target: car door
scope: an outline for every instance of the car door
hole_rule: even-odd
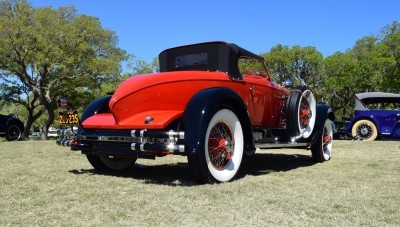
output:
[[[374,118],[378,123],[379,121],[380,129],[380,133],[384,134],[385,135],[392,135],[395,131],[395,126],[399,123],[400,119],[400,111],[396,110],[372,110],[376,113],[374,113]]]
[[[261,76],[245,76],[244,79],[249,89],[250,97],[251,101],[250,105],[251,111],[251,118],[255,126],[264,127],[279,127],[281,114],[283,95],[282,88],[271,82],[268,78]]]
[[[249,113],[253,126],[260,127],[279,127],[282,113],[283,93],[282,87],[275,83],[270,81],[270,77],[263,62],[249,58],[241,58],[239,61],[239,68],[244,80],[249,93],[248,97],[250,97],[249,108]]]

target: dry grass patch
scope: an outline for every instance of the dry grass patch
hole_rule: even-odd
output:
[[[254,157],[245,160],[240,171],[239,179],[229,183],[209,185],[199,185],[193,181],[185,157],[170,156],[153,160],[138,160],[138,164],[129,171],[115,174],[95,172],[82,154],[70,152],[67,148],[56,146],[54,141],[24,141],[22,142],[0,142],[0,192],[2,196],[0,203],[0,225],[77,225],[81,226],[102,225],[166,226],[175,225],[211,226],[276,225],[391,225],[396,226],[400,225],[400,171],[400,142],[378,141],[374,142],[348,141],[335,141],[332,161],[320,164],[312,164],[309,151],[299,150],[266,150],[258,152]]]

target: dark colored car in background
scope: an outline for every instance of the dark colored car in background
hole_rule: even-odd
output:
[[[16,116],[12,114],[8,115],[1,115],[0,113],[0,135],[1,137],[5,137],[8,141],[16,141],[21,139],[23,134],[24,126],[22,122]]]
[[[353,118],[350,119],[344,130],[356,138],[369,141],[372,141],[380,137],[400,138],[400,94],[377,92],[369,92],[365,93],[360,93],[355,95],[355,112]]]

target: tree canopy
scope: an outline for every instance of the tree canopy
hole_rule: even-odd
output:
[[[76,96],[76,94],[88,94],[88,92],[114,80],[119,79],[121,70],[120,62],[127,58],[126,52],[117,46],[117,37],[114,32],[103,28],[98,18],[85,15],[78,15],[74,7],[61,7],[55,10],[49,7],[33,8],[26,0],[9,0],[0,2],[0,71],[2,99],[23,105],[28,110],[29,114],[24,136],[28,136],[30,125],[45,112],[49,115],[44,128],[45,133],[54,120],[55,100],[61,96]]]
[[[324,94],[335,111],[338,116],[352,116],[354,107],[354,95],[357,93],[379,91],[393,93],[400,93],[400,24],[394,21],[392,24],[384,27],[379,35],[373,35],[364,37],[356,41],[355,46],[344,53],[338,52],[324,59],[324,72],[327,78],[324,84],[326,91]]]
[[[306,80],[307,84],[311,87],[319,101],[325,101],[332,106],[334,111],[339,118],[344,116],[348,117],[352,116],[354,108],[354,96],[356,93],[377,91],[395,93],[400,93],[400,24],[396,21],[389,25],[384,27],[379,35],[372,35],[364,37],[356,41],[354,46],[345,52],[337,52],[325,58],[322,55],[315,47],[309,47],[293,46],[291,47],[279,44],[271,48],[269,52],[260,53],[266,60],[269,71],[274,76],[276,81],[280,83],[285,79],[298,80],[298,76],[301,71],[305,72],[307,76]]]

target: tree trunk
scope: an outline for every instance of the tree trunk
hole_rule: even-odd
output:
[[[48,117],[46,120],[46,121],[43,127],[42,139],[47,140],[48,138],[48,132],[49,127],[53,124],[55,117],[54,109],[52,107],[50,108],[45,108],[47,109]]]
[[[30,134],[30,130],[34,122],[43,114],[44,110],[45,109],[40,109],[35,115],[34,113],[34,109],[37,107],[30,103],[30,105],[27,105],[25,106],[28,111],[28,117],[27,121],[25,125],[24,132],[24,137],[27,139],[29,139]]]
[[[32,117],[33,116],[28,116],[27,122],[26,122],[24,130],[24,138],[29,139],[30,134],[30,130],[34,121]]]
[[[48,118],[47,118],[45,123],[43,127],[42,139],[47,140],[48,138],[48,130],[51,125],[52,125],[55,118],[54,108],[52,104],[52,99],[50,96],[50,89],[44,90],[46,89],[41,89],[41,91],[40,95],[42,103],[44,106],[48,114]]]

